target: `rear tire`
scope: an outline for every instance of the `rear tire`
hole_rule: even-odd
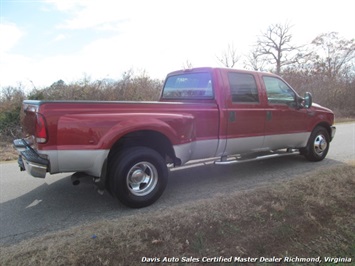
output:
[[[129,207],[136,208],[140,208],[148,206],[155,202],[162,194],[167,184],[168,176],[168,171],[165,160],[163,158],[158,152],[150,148],[144,147],[133,147],[122,151],[111,161],[109,172],[109,177],[110,189],[120,202]]]
[[[328,152],[330,143],[330,139],[328,131],[323,127],[319,126],[318,126],[312,132],[308,141],[307,146],[303,149],[301,151],[304,156],[310,161],[314,161],[314,162],[323,160],[326,156]]]

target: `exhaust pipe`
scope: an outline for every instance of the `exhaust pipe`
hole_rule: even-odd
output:
[[[97,177],[93,177],[87,174],[82,172],[77,172],[73,174],[72,173],[71,180],[73,186],[78,186],[81,182],[81,178],[83,178],[92,177],[93,182],[96,186],[95,188],[100,195],[102,195],[104,194],[104,190],[105,188],[103,184],[101,179]],[[86,183],[85,180],[84,183]]]
[[[76,186],[80,184],[80,182],[79,175],[76,173],[71,176],[71,181],[74,186]]]

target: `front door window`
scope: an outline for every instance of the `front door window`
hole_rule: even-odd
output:
[[[264,76],[263,78],[266,89],[269,104],[288,104],[295,103],[295,93],[285,82],[280,79],[273,77]]]

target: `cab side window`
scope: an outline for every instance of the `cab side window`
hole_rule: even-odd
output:
[[[295,93],[285,82],[280,79],[273,77],[264,76],[263,78],[267,94],[268,100],[269,103],[274,104],[289,104],[294,102],[295,100]]]
[[[232,102],[235,103],[258,103],[259,101],[258,89],[257,88],[256,82],[253,75],[249,74],[241,73],[236,73],[230,72],[232,73],[228,73],[229,82],[232,98]]]

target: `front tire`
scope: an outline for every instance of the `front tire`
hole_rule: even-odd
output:
[[[326,156],[328,152],[330,144],[330,139],[328,131],[323,127],[319,126],[312,131],[312,132],[308,141],[306,148],[302,149],[302,152],[305,157],[310,161],[314,161],[314,162],[323,160]]]
[[[168,171],[165,160],[163,158],[158,152],[150,148],[144,147],[134,147],[122,151],[113,159],[110,165],[110,171],[109,176],[110,180],[110,188],[113,194],[117,197],[120,202],[129,207],[135,208],[139,208],[148,206],[155,202],[162,194],[167,184],[168,176]]]

